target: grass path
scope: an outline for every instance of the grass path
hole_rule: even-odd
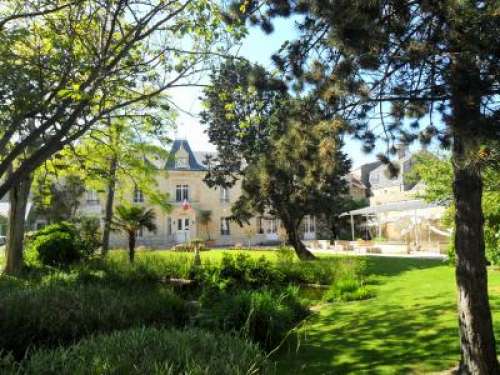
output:
[[[458,362],[458,337],[456,316],[454,274],[452,268],[434,260],[404,259],[372,257],[366,259],[373,279],[376,297],[371,300],[324,306],[301,331],[299,348],[297,352],[294,342],[277,357],[279,374],[422,374],[449,369]],[[496,328],[496,335],[500,338],[500,271],[491,270],[489,276],[491,302]]]

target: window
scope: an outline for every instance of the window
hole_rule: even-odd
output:
[[[278,224],[277,219],[272,219],[269,221],[268,234],[276,234],[277,232]]]
[[[181,202],[185,200],[189,201],[189,186],[187,185],[176,185],[176,200],[177,202]]]
[[[256,221],[257,225],[257,234],[264,234],[263,221],[262,217],[257,217]]]
[[[133,201],[136,203],[140,203],[144,202],[144,198],[142,190],[141,190],[136,187],[134,191],[134,196]]]
[[[224,203],[228,203],[230,201],[229,196],[229,189],[226,187],[220,187],[220,201]]]
[[[177,222],[177,230],[180,231],[183,229],[183,223],[182,219],[178,219]]]
[[[225,217],[222,217],[221,220],[221,235],[230,235],[230,222],[229,218]]]
[[[95,190],[88,190],[86,193],[86,200],[87,204],[91,205],[95,205],[99,203],[99,201],[97,193]]]
[[[189,166],[188,157],[184,156],[178,156],[175,161],[175,168],[189,168]]]
[[[304,229],[305,233],[315,233],[315,218],[316,217],[307,215],[307,216],[304,217]]]

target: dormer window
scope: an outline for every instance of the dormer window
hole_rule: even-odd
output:
[[[177,168],[187,168],[189,167],[188,158],[186,157],[178,157],[177,159],[176,157],[175,166]]]
[[[177,152],[175,156],[175,168],[182,169],[189,169],[189,155],[185,148],[182,145]]]

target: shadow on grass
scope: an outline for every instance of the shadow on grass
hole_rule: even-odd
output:
[[[455,366],[459,359],[459,342],[453,269],[446,267],[437,268],[442,262],[415,260],[407,260],[388,264],[388,258],[371,258],[367,261],[373,275],[401,275],[393,277],[377,277],[376,297],[370,300],[326,306],[321,309],[320,313],[312,317],[298,337],[292,338],[276,357],[278,374],[423,374],[446,370]],[[500,278],[496,275],[491,278],[490,303],[493,314],[496,336],[500,338],[500,314],[495,314],[500,308]],[[403,273],[412,270],[419,272]]]
[[[367,275],[380,276],[395,276],[404,272],[415,270],[432,268],[442,266],[447,264],[446,261],[435,259],[409,258],[397,257],[389,257],[367,256],[361,258],[365,260],[366,268]]]
[[[300,336],[289,341],[287,347],[280,353],[278,361],[278,374],[385,374],[395,374],[412,373],[414,369],[424,363],[423,371],[439,370],[458,359],[458,342],[456,325],[454,319],[446,319],[439,324],[435,324],[455,309],[454,304],[404,309],[397,305],[378,305],[370,301],[357,303],[357,309],[347,305],[329,308],[319,316],[312,318],[309,328],[305,329]],[[299,339],[299,356],[294,352]]]

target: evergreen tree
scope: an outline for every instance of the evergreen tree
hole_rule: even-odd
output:
[[[232,208],[233,218],[241,224],[257,214],[278,217],[287,231],[288,241],[302,260],[314,258],[299,239],[299,227],[305,215],[320,216],[347,193],[347,185],[343,176],[349,171],[350,162],[341,151],[342,141],[337,133],[343,122],[333,116],[327,119],[315,102],[305,99],[293,99],[283,89],[283,85],[262,69],[243,61],[234,61],[224,65],[212,77],[212,84],[205,91],[205,104],[207,109],[202,114],[202,120],[210,126],[208,132],[211,142],[217,146],[218,154],[210,163],[206,181],[209,186],[219,185],[230,186],[241,178],[242,194]]]
[[[274,58],[276,64],[294,84],[294,88],[311,90],[324,104],[344,111],[344,118],[349,121],[346,130],[365,142],[365,150],[372,150],[377,140],[382,138],[387,144],[387,153],[379,157],[391,166],[389,158],[396,142],[410,143],[417,139],[426,144],[437,138],[443,147],[452,149],[453,187],[456,212],[455,218],[456,278],[457,285],[461,350],[460,372],[466,374],[500,374],[488,298],[482,208],[482,172],[492,150],[482,146],[488,140],[500,137],[500,113],[498,99],[500,91],[500,19],[498,1],[350,0],[281,0],[247,1],[233,3],[226,17],[229,22],[243,22],[248,18],[252,23],[261,25],[264,31],[272,32],[272,17],[300,14],[299,24],[300,38],[286,43]],[[442,118],[442,125],[436,120],[438,116]]]

